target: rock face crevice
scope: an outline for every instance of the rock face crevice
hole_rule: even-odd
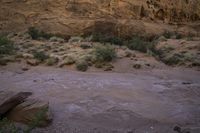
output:
[[[18,31],[23,30],[31,26],[35,26],[47,31],[65,33],[71,35],[76,35],[81,34],[87,29],[96,23],[96,21],[110,21],[115,22],[125,23],[125,21],[134,21],[139,20],[141,24],[145,22],[158,23],[156,22],[167,24],[185,24],[189,22],[198,22],[200,19],[200,0],[56,0],[23,0],[19,1],[13,0],[0,0],[0,32]]]

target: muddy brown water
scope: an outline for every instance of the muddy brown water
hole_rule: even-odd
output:
[[[64,69],[45,67],[38,66],[30,69],[29,71],[23,72],[20,67],[8,66],[6,67],[0,67],[0,90],[26,91],[30,91],[34,93],[33,97],[38,98],[42,100],[49,101],[51,110],[54,115],[52,124],[48,127],[34,130],[35,133],[176,133],[173,129],[176,125],[180,126],[183,132],[189,131],[192,133],[200,133],[200,72],[194,70],[174,68],[157,69],[146,71],[139,71],[128,73],[119,73],[113,72],[109,73],[101,72],[86,72],[86,73],[71,71]]]

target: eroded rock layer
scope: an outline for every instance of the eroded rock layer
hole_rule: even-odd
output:
[[[67,34],[72,35],[79,35],[85,32],[92,31],[97,23],[111,23],[115,30],[113,31],[122,34],[130,34],[129,30],[135,29],[133,32],[141,32],[151,30],[158,26],[156,23],[169,24],[185,24],[189,22],[196,22],[200,20],[200,0],[55,0],[0,0],[0,32],[15,31],[23,30],[28,27],[33,26],[38,27],[44,30],[52,32],[58,32]],[[146,26],[150,23],[156,24],[152,26]],[[159,32],[159,26],[157,31]]]

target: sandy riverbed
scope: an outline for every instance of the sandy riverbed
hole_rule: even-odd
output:
[[[11,65],[0,68],[0,90],[29,91],[34,93],[33,97],[50,102],[50,107],[54,115],[53,123],[47,128],[33,130],[36,133],[173,133],[174,126],[178,125],[184,130],[193,133],[200,133],[200,71],[176,68],[155,69],[146,71],[139,70],[131,73],[120,73],[108,72],[110,73],[90,72],[83,73],[81,72],[69,71],[65,69],[45,67],[37,66],[25,72],[21,70],[21,66],[15,65]]]

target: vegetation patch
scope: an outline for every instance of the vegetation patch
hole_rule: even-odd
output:
[[[163,62],[168,65],[177,65],[183,62],[183,60],[184,56],[180,54],[175,53],[175,54],[172,55],[172,56],[162,59]]]
[[[92,46],[89,44],[82,44],[79,46],[83,49],[90,49]]]
[[[98,62],[109,62],[116,58],[116,52],[113,46],[111,45],[100,45],[102,46],[97,46],[95,49],[95,53],[97,63]]]
[[[42,31],[40,31],[34,27],[30,27],[28,30],[28,34],[32,37],[32,39],[36,40],[42,37],[42,38],[49,39],[54,35],[47,33],[46,33]]]
[[[34,58],[42,62],[48,59],[49,57],[46,53],[42,51],[38,52],[39,51],[34,51],[33,54]]]
[[[75,63],[75,61],[74,57],[70,56],[67,56],[64,60],[64,64],[67,65],[71,65]]]
[[[58,63],[58,59],[56,58],[50,57],[52,58],[48,58],[46,61],[46,63],[48,66],[52,66]]]
[[[86,61],[82,60],[83,61],[78,61],[76,64],[77,71],[78,70],[83,72],[87,71],[88,67],[88,63]]]
[[[44,120],[45,120],[45,116],[48,111],[48,108],[44,108],[39,111],[35,113],[34,117],[30,123],[28,124],[27,128],[23,129],[23,132],[21,133],[31,133],[32,130],[41,125],[42,125]]]
[[[168,39],[170,39],[174,34],[171,32],[167,31],[166,30],[163,34],[164,37]]]
[[[19,129],[13,124],[15,123],[13,123],[7,119],[5,118],[1,120],[0,121],[0,133],[19,133]]]
[[[188,33],[187,37],[187,41],[193,41],[195,39],[193,37],[195,36],[191,33]]]
[[[96,33],[97,34],[93,34],[93,36],[92,41],[97,42],[106,43],[110,43],[116,45],[123,45],[123,39],[116,36],[112,36],[104,35]]]
[[[178,33],[176,33],[176,39],[180,39],[183,38],[183,35],[182,35]]]
[[[15,50],[15,48],[13,42],[8,39],[8,38],[1,36],[0,37],[0,55],[6,55],[13,54]]]
[[[2,119],[0,119],[0,133],[31,133],[31,131],[40,125],[41,125],[41,124],[45,118],[45,115],[47,111],[47,109],[42,109],[41,111],[37,112],[34,116],[34,118],[29,125],[23,128],[18,128],[15,124],[15,123],[11,121],[6,118]]]
[[[8,61],[2,58],[0,58],[0,65],[3,66],[7,65]]]
[[[154,47],[153,43],[145,41],[141,38],[139,37],[134,37],[129,41],[127,43],[127,47],[132,50],[135,50],[146,53],[147,51],[154,48]]]

